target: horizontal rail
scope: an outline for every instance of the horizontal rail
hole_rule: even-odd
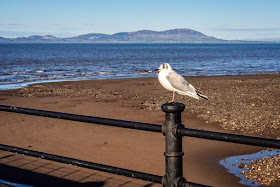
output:
[[[0,105],[0,111],[3,111],[19,113],[47,117],[92,123],[113,126],[133,129],[150,131],[155,132],[160,132],[165,133],[166,127],[162,125],[138,122],[121,120],[91,116],[82,115],[51,111],[34,109],[12,106],[4,105]],[[90,162],[51,154],[6,145],[0,144],[0,149],[13,152],[60,162],[88,168],[110,173],[116,174],[157,183],[163,183],[167,181],[164,177],[160,176],[126,169]],[[250,145],[257,146],[273,148],[280,148],[280,140],[260,137],[249,136],[237,134],[226,133],[202,130],[196,129],[186,128],[182,125],[176,124],[181,122],[177,119],[174,124],[175,126],[171,130],[173,135],[176,137],[177,135],[182,136],[186,136],[228,142]],[[177,184],[180,186],[204,186],[204,185],[193,183],[187,181],[179,176],[179,178],[176,178],[173,182],[173,178],[170,184],[177,180]]]
[[[85,122],[99,124],[111,126],[116,126],[125,128],[129,128],[133,129],[150,131],[155,132],[162,132],[162,125],[146,123],[130,121],[113,119],[108,118],[104,118],[92,116],[74,114],[68,113],[58,112],[43,110],[33,109],[20,107],[5,105],[0,105],[0,111],[5,111],[33,115],[47,117],[63,119],[77,121],[81,122]]]
[[[142,180],[149,181],[156,183],[162,183],[162,176],[155,175],[141,172],[137,171],[120,168],[112,166],[105,165],[97,163],[71,158],[57,155],[31,150],[17,147],[1,144],[0,143],[0,148],[1,150],[13,152],[30,156],[59,162],[73,165],[87,168],[105,172],[111,173],[128,177]]]
[[[155,132],[162,132],[162,125],[146,123],[105,118],[91,116],[81,115],[66,113],[43,110],[33,109],[13,106],[5,105],[0,105],[0,111],[12,112],[38,116],[55,118],[62,119],[84,122],[106,125],[119,127],[128,128],[139,130],[143,130]],[[161,176],[121,168],[85,161],[67,157],[41,152],[26,149],[7,145],[0,144],[0,150],[8,151],[26,155],[55,161],[63,163],[70,164],[78,166],[96,170],[125,176],[137,179],[140,179],[144,180],[162,184],[163,180],[163,176]],[[200,184],[189,182],[185,180],[180,182],[182,186],[190,187],[205,186]]]
[[[259,137],[249,136],[237,134],[226,133],[210,131],[202,130],[187,128],[179,126],[177,130],[177,134],[183,136],[187,136],[200,138],[214,140],[229,142],[243,144],[257,146],[272,148],[280,148],[280,140],[276,139],[265,138]]]
[[[20,107],[5,105],[0,105],[0,111],[5,111],[33,115],[47,117],[85,122],[105,125],[112,126],[116,126],[126,128],[156,132],[162,132],[162,125],[156,124],[138,122],[105,118],[67,113],[50,111],[45,110],[33,109]],[[274,148],[280,148],[280,140],[267,138],[258,137],[227,133],[218,132],[186,128],[179,126],[177,130],[178,135],[194,137],[206,139],[222,141],[249,145],[265,147]]]

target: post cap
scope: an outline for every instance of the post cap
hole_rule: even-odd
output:
[[[173,102],[171,103],[165,103],[161,105],[161,107],[163,111],[164,112],[168,113],[183,112],[185,108],[185,104],[178,102]]]

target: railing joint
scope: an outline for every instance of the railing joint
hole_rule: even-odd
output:
[[[183,185],[186,181],[187,180],[183,177],[179,177],[175,179],[174,182],[174,186],[177,187],[182,187]]]
[[[166,133],[166,126],[165,122],[162,126],[162,133],[165,137]]]
[[[183,136],[179,134],[178,131],[180,128],[184,128],[185,126],[183,124],[179,123],[180,124],[175,124],[175,125],[172,130],[172,134],[176,137],[179,138]]]

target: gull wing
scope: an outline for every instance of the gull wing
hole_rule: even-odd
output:
[[[178,90],[178,92],[190,92],[196,94],[196,89],[190,84],[179,74],[172,70],[173,71],[170,71],[166,77],[167,79],[174,88]]]
[[[176,92],[182,95],[186,95],[192,97],[196,99],[201,99],[208,100],[207,96],[201,94],[197,92],[195,88],[190,84],[180,75],[174,71],[170,71],[166,77],[166,78],[170,83],[176,90]]]

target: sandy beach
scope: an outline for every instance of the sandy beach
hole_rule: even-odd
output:
[[[0,111],[1,122],[0,129],[1,133],[0,143],[95,162],[164,176],[164,136],[159,133],[141,131],[55,119],[6,112]],[[161,104],[171,100],[172,94],[163,88],[156,78],[133,78],[125,79],[92,80],[36,84],[16,90],[0,90],[0,104],[79,114],[160,124],[164,124],[164,114],[160,108]],[[188,81],[198,90],[209,97],[209,101],[194,100],[188,97],[176,95],[175,100],[186,104],[186,108],[182,115],[182,122],[187,127],[201,129],[250,135],[273,138],[280,138],[280,74],[268,74],[223,76],[185,77]],[[219,161],[230,156],[254,153],[262,150],[265,148],[206,140],[188,137],[183,138],[184,159],[184,176],[188,181],[213,186],[244,186],[238,183],[240,179],[229,173],[224,167],[220,165]],[[152,183],[80,168],[72,166],[58,165],[52,162],[48,164],[43,160],[0,151],[0,168],[15,167],[69,181],[75,181],[77,185],[94,182],[100,186],[161,186]],[[268,176],[276,175],[270,179],[270,186],[276,186],[280,185],[278,181],[279,170],[274,169]],[[43,162],[42,167],[34,170],[28,163],[33,163],[33,159],[37,162]],[[70,175],[63,175],[58,172],[60,167],[66,168]],[[21,161],[25,159],[25,163],[17,164],[16,160]],[[72,176],[71,171],[77,172]],[[279,161],[273,165],[280,165]],[[45,168],[50,165],[54,168]],[[264,169],[265,165],[259,166]],[[263,175],[259,177],[268,178]]]

